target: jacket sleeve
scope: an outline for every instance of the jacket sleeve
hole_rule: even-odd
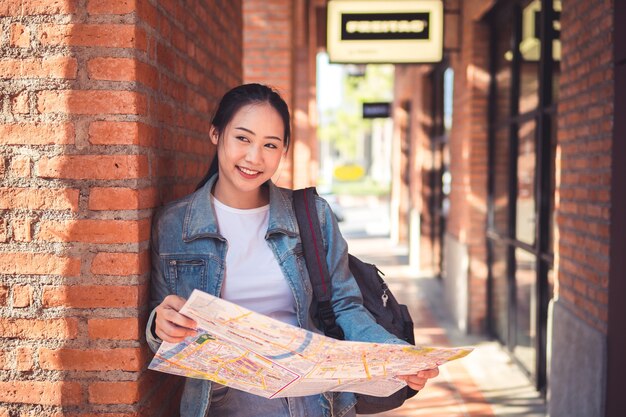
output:
[[[316,200],[316,205],[323,234],[323,238],[326,249],[326,259],[331,280],[332,296],[332,304],[337,324],[342,328],[346,340],[385,343],[408,344],[390,333],[377,323],[373,317],[363,305],[363,299],[358,285],[349,268],[347,243],[341,233],[337,222],[328,203],[319,196]]]
[[[160,260],[158,240],[159,242],[158,214],[153,221],[150,241],[151,263],[150,286],[150,302],[149,304],[151,311],[146,327],[146,339],[151,351],[156,352],[163,341],[154,333],[154,323],[156,316],[156,308],[170,292],[165,280]]]

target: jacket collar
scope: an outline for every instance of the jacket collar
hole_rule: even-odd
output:
[[[220,234],[211,196],[211,192],[218,176],[214,175],[204,186],[192,194],[190,202],[186,210],[183,227],[183,241],[188,242],[200,238],[215,238],[225,240]],[[275,233],[282,233],[291,236],[298,236],[298,231],[292,207],[291,191],[281,189],[270,181],[266,183],[269,188],[270,207],[269,214],[269,223],[266,238]]]

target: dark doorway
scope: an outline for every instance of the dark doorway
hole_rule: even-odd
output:
[[[452,120],[452,105],[454,74],[452,69],[444,62],[433,70],[430,75],[431,89],[431,117],[432,123],[430,127],[430,167],[425,176],[426,183],[424,184],[425,196],[428,203],[428,222],[422,230],[427,234],[430,245],[430,263],[429,268],[439,278],[444,277],[444,239],[446,230],[449,207],[449,197],[451,184],[450,163],[449,138]]]
[[[560,55],[559,32],[560,1],[553,0],[500,1],[487,17],[491,32],[491,79],[489,123],[489,202],[487,244],[489,263],[489,319],[492,332],[507,348],[514,358],[535,382],[537,389],[544,393],[546,388],[546,345],[548,304],[553,292],[554,168],[556,137],[556,103],[558,99],[558,84]]]

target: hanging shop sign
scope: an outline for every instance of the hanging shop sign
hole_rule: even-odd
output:
[[[525,62],[538,62],[540,59],[540,52],[541,48],[540,35],[541,2],[538,0],[534,0],[523,9],[522,16],[522,39],[519,45],[521,56]],[[560,19],[561,9],[562,5],[560,0],[553,0],[554,17],[552,24],[552,29],[554,33],[554,37],[552,45],[552,53],[554,61],[561,61],[561,51],[560,32],[561,28]],[[513,57],[513,51],[509,50],[505,52],[504,56],[507,61],[512,61]]]
[[[390,117],[391,103],[387,102],[375,102],[373,103],[363,103],[363,118],[386,118]]]
[[[331,63],[430,63],[441,62],[443,53],[443,4],[441,0],[401,0],[381,1],[331,0],[327,6],[327,50]]]
[[[540,57],[540,30],[539,26],[540,22],[541,4],[540,0],[535,0],[524,8],[522,18],[522,41],[520,44],[520,51],[523,58],[527,61],[539,61]],[[561,0],[553,0],[554,16],[552,23],[553,30],[555,35],[553,41],[552,49],[554,61],[560,61],[561,55],[561,44],[559,39],[560,35],[560,24]]]

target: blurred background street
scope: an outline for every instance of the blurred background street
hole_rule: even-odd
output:
[[[418,344],[476,346],[471,356],[442,367],[440,376],[406,405],[386,416],[490,416],[625,417],[624,375],[626,371],[626,232],[626,140],[626,0],[259,0],[201,1],[181,0],[0,0],[0,417],[178,417],[181,379],[151,372],[144,328],[151,311],[151,221],[160,207],[193,192],[217,153],[208,133],[221,96],[236,85],[256,82],[276,88],[290,109],[291,141],[274,183],[292,189],[314,186],[328,199],[336,198],[345,219],[341,224],[353,253],[379,266],[396,295],[412,309]]]
[[[444,306],[442,286],[440,280],[426,274],[417,273],[409,264],[408,247],[393,244],[389,236],[389,204],[386,199],[372,196],[338,196],[346,219],[339,224],[348,242],[350,252],[367,262],[374,263],[385,273],[385,279],[400,302],[408,305],[415,324],[416,344],[436,346],[472,346],[476,349],[467,357],[440,367],[440,376],[429,382],[425,389],[398,409],[377,415],[389,417],[432,416],[444,417],[479,416],[515,416],[538,417],[546,415],[545,403],[518,367],[514,365],[499,343],[481,337],[464,335],[455,329]]]

